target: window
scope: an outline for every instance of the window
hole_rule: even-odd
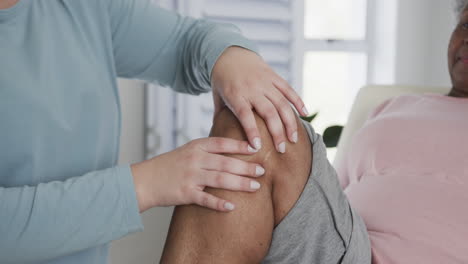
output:
[[[241,29],[244,35],[257,43],[260,53],[266,62],[280,75],[290,83],[294,83],[292,72],[292,63],[294,55],[292,40],[296,38],[293,26],[294,16],[292,7],[296,0],[154,0],[159,4],[182,14],[198,18],[202,18],[217,22],[234,24]],[[193,96],[178,94],[162,89],[147,89],[147,127],[146,152],[149,157],[168,151],[193,139],[207,136],[212,122],[213,106],[211,93],[198,96]]]
[[[323,133],[326,127],[333,125],[344,125],[347,119],[354,98],[359,89],[367,83],[369,51],[368,15],[372,6],[367,6],[372,1],[360,0],[351,1],[347,0],[303,0],[303,26],[302,35],[303,39],[302,50],[302,95],[310,112],[320,112],[313,122],[314,127],[318,133]],[[328,153],[330,160],[334,159],[335,149],[330,149]]]
[[[310,111],[320,113],[312,125],[321,134],[326,126],[338,124],[344,125],[356,92],[369,80],[368,76],[374,74],[367,70],[372,68],[369,62],[370,55],[369,26],[370,15],[375,16],[372,11],[375,1],[358,0],[184,0],[153,0],[166,7],[186,15],[237,25],[247,37],[257,42],[262,56],[269,65],[292,85],[303,97]],[[196,97],[178,94],[162,89],[147,89],[147,153],[148,157],[167,151],[192,139],[207,136],[212,120],[213,107],[210,94]],[[385,11],[378,17],[387,17],[389,8],[385,6]],[[333,149],[328,156],[333,160]],[[375,51],[371,56],[376,57]],[[391,40],[384,43],[393,43]],[[385,54],[392,57],[387,51]],[[389,3],[389,0],[381,3]]]

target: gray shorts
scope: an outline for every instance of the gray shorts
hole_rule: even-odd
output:
[[[329,162],[326,155],[326,148],[320,135],[316,134],[310,124],[302,121],[307,131],[312,144],[313,158],[312,170],[303,192],[294,206],[283,220],[274,230],[272,241],[269,251],[262,263],[303,263],[328,264],[332,263],[357,264],[364,264],[371,263],[371,254],[370,243],[365,224],[356,211],[352,209],[340,186],[335,170]]]

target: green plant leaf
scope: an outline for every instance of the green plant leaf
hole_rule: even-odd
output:
[[[316,113],[306,117],[301,116],[300,118],[305,121],[309,122],[309,123],[313,121],[316,117],[318,114],[318,112]]]
[[[343,126],[336,125],[338,126],[331,126],[326,129],[325,130],[323,134],[323,139],[326,146],[328,148],[336,147],[337,145],[343,129]]]

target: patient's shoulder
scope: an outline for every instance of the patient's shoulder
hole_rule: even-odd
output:
[[[429,94],[403,94],[398,96],[387,99],[374,108],[370,113],[368,120],[373,119],[381,115],[388,113],[403,112],[410,111],[414,111],[414,106],[422,100],[425,100]]]

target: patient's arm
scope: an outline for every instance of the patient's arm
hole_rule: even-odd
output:
[[[312,161],[311,145],[306,131],[298,119],[298,144],[287,144],[286,153],[281,154],[276,151],[264,121],[257,116],[256,120],[260,130],[263,143],[262,149],[253,156],[235,156],[241,159],[248,160],[262,164],[266,171],[265,175],[258,179],[262,185],[259,191],[252,193],[245,193],[211,189],[206,191],[233,202],[237,208],[233,211],[228,213],[217,212],[194,205],[176,207],[172,220],[161,262],[166,263],[258,263],[264,258],[268,251],[274,226],[278,224],[294,205],[301,193],[307,181],[310,172]],[[229,110],[225,108],[216,118],[211,132],[211,136],[246,139],[241,126],[235,117]]]

